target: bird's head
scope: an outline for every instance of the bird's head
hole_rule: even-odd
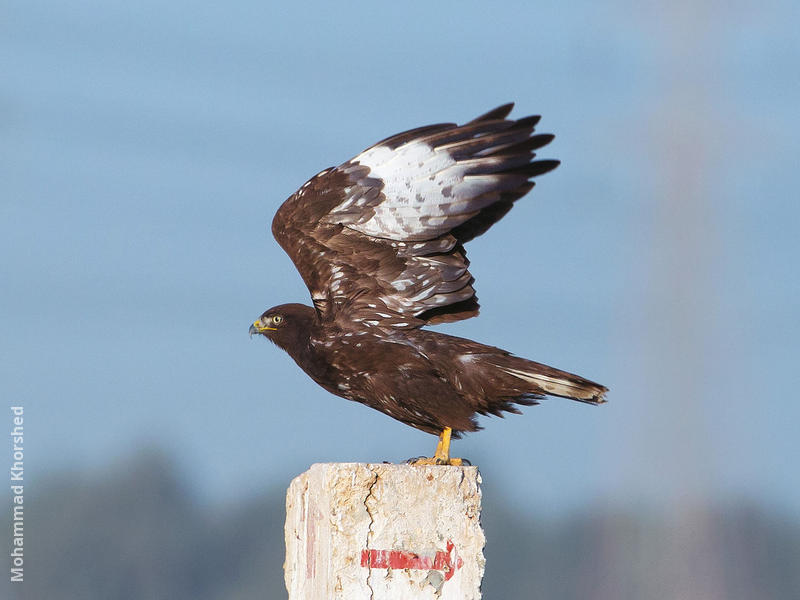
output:
[[[250,326],[249,331],[250,335],[256,334],[261,335],[269,339],[277,345],[292,354],[293,350],[300,347],[307,341],[316,318],[316,312],[314,308],[299,304],[285,304],[268,309]]]

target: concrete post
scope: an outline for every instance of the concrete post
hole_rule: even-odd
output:
[[[475,600],[481,598],[480,585],[484,570],[483,548],[485,540],[480,523],[480,477],[477,467],[423,466],[384,464],[332,463],[316,464],[292,481],[287,496],[285,580],[290,600],[406,600],[429,599]]]

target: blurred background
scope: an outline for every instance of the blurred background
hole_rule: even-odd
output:
[[[444,121],[464,122],[506,101],[516,101],[515,115],[543,114],[538,131],[558,136],[542,155],[564,163],[468,251],[482,307],[480,318],[442,328],[597,380],[610,388],[610,403],[598,409],[554,398],[515,417],[483,419],[484,430],[455,443],[454,452],[480,466],[484,481],[485,598],[736,599],[800,597],[800,414],[798,228],[797,166],[800,153],[800,6],[795,2],[521,2],[284,3],[42,2],[0,3],[0,191],[0,432],[12,430],[11,405],[25,405],[25,584],[0,576],[0,596],[41,599],[238,599],[283,597],[283,495],[290,480],[314,462],[396,462],[433,451],[435,439],[316,387],[279,349],[247,335],[249,323],[276,303],[310,301],[300,278],[268,230],[274,212],[308,177],[403,129]],[[11,497],[4,488],[0,555],[10,550]]]

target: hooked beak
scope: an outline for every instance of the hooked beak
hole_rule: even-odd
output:
[[[256,320],[249,328],[249,334],[251,338],[255,334],[264,334],[265,331],[276,331],[277,329],[273,327],[264,326],[260,320]]]

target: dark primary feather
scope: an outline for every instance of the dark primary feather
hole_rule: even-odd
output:
[[[459,320],[473,316],[479,311],[464,244],[482,233],[509,211],[514,202],[533,188],[531,178],[556,168],[558,161],[535,159],[534,151],[551,142],[553,135],[533,135],[539,116],[513,120],[506,118],[513,105],[508,103],[462,126],[449,123],[421,127],[386,138],[339,167],[325,170],[310,180],[280,207],[273,222],[273,234],[298,268],[323,318],[356,320],[398,328],[416,328],[426,324]],[[354,294],[364,291],[356,302]]]

